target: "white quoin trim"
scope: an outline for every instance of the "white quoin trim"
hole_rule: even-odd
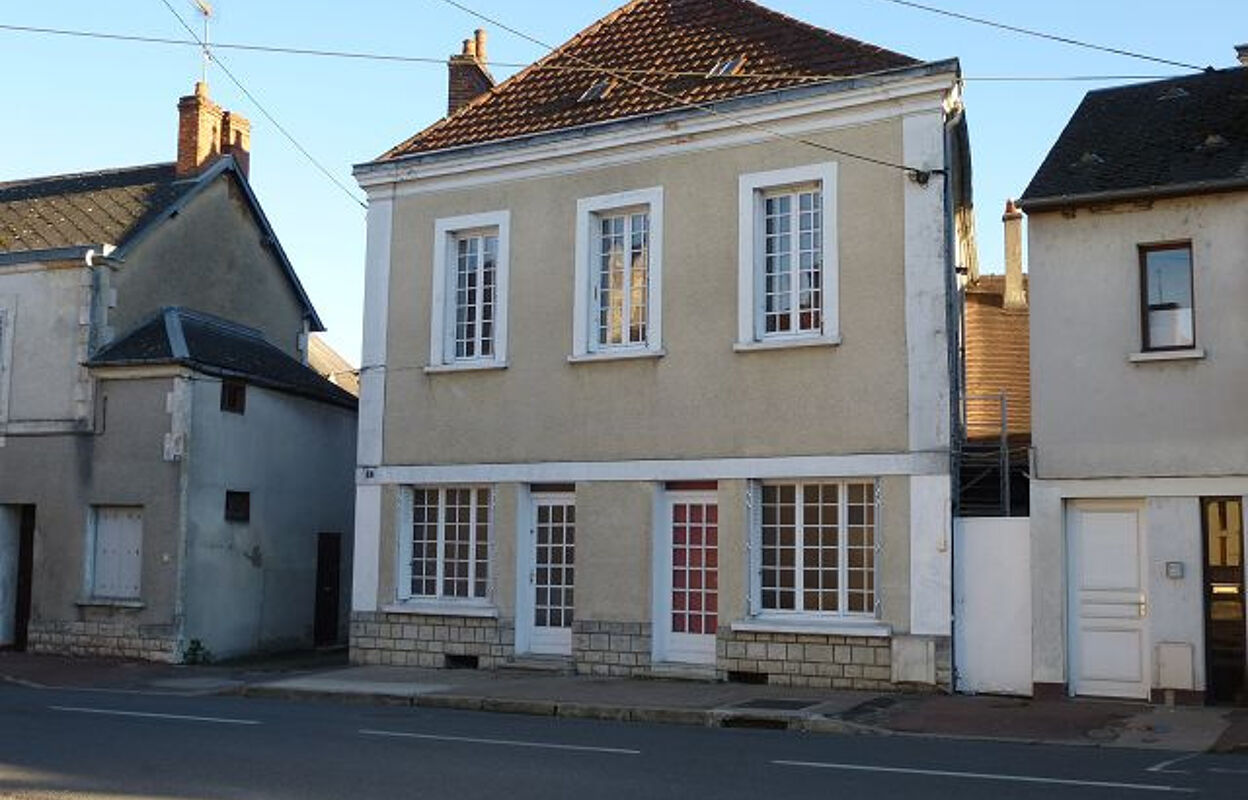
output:
[[[387,350],[391,248],[393,229],[393,198],[374,194],[370,199],[367,216],[364,312],[363,318],[357,462],[362,465],[377,465],[382,461],[385,405],[385,369]]]
[[[379,579],[382,508],[382,486],[359,485],[356,490],[354,533],[352,610],[358,612],[376,612],[378,605],[378,583]]]
[[[768,337],[768,342],[802,344],[816,341],[830,344],[839,342],[839,249],[837,227],[837,165],[834,161],[765,172],[744,174],[739,177],[738,230],[738,347],[747,347],[762,340],[763,291],[762,262],[764,243],[763,218],[763,199],[765,190],[814,183],[820,184],[822,217],[823,301],[822,307],[823,331]]]
[[[664,209],[664,191],[662,186],[644,189],[580,199],[577,204],[574,284],[573,359],[584,358],[596,349],[603,357],[624,356],[641,351],[652,356],[662,351],[662,284]],[[593,254],[598,231],[593,224],[598,213],[640,207],[647,209],[649,220],[647,342],[631,347],[610,347],[596,345],[596,325],[591,324],[598,311],[593,289],[597,268]]]
[[[490,212],[436,219],[432,259],[431,317],[429,366],[432,372],[458,368],[476,369],[503,366],[507,363],[509,272],[510,211],[503,210]],[[495,269],[494,322],[493,356],[460,362],[455,361],[453,329],[455,317],[455,292],[450,273],[455,263],[455,238],[457,234],[482,229],[496,230],[498,240]]]
[[[909,395],[908,403],[909,445],[912,450],[946,449],[950,441],[950,392],[948,362],[946,308],[946,225],[943,181],[937,181],[934,173],[932,181],[922,184],[908,177],[904,178],[905,256],[904,262],[907,359]],[[903,162],[917,169],[944,170],[944,115],[940,111],[908,115],[903,121]]]

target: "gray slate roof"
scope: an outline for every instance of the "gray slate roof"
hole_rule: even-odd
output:
[[[0,251],[18,252],[103,244],[124,245],[129,238],[194,187],[196,180],[176,180],[172,163],[30,179],[0,183]]]
[[[181,365],[207,374],[241,378],[258,385],[354,409],[358,406],[356,398],[265,340],[257,330],[207,314],[180,307],[166,308],[101,350],[91,361],[89,367],[120,366]]]
[[[1248,186],[1248,69],[1240,67],[1147,83],[1088,92],[1021,198],[1019,205],[1029,211],[1062,205],[1076,200],[1125,199],[1200,193]]]

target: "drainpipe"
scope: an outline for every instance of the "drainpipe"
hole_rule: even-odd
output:
[[[964,113],[960,108],[947,118],[945,125],[944,150],[944,163],[946,179],[944,183],[944,215],[946,231],[945,254],[947,361],[949,388],[949,459],[951,500],[949,549],[950,555],[950,694],[956,693],[958,680],[956,653],[956,636],[958,617],[956,611],[955,568],[957,555],[956,548],[956,521],[960,508],[960,451],[958,445],[961,435],[961,397],[959,352],[961,337],[960,295],[956,279],[957,251],[954,186],[955,175],[961,175],[954,162],[958,152],[956,139],[958,127],[966,123]]]

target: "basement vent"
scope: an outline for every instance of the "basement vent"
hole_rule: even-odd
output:
[[[755,684],[767,684],[768,678],[766,673],[739,671],[729,671],[727,674],[727,680],[732,683]]]
[[[479,657],[475,655],[459,655],[447,654],[445,657],[445,667],[448,669],[478,669],[479,665]]]

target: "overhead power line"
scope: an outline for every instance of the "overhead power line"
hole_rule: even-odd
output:
[[[371,62],[407,63],[445,66],[449,59],[433,57],[257,44],[214,42],[210,49],[353,60]],[[0,23],[0,31],[145,44],[202,48],[201,44],[194,40],[58,28],[16,25]],[[1165,79],[1170,75],[1117,74],[1112,75],[963,75],[962,80],[970,82],[1091,82]],[[716,80],[749,79],[770,79],[801,80],[814,83],[855,78],[861,75],[816,73],[754,72],[743,70],[734,74],[722,76]],[[488,66],[507,68],[535,68],[544,70],[589,73],[601,72],[600,68],[580,65],[533,65],[519,62],[491,61]],[[706,72],[612,67],[616,71],[634,76],[671,78],[706,77]]]
[[[227,77],[277,130],[318,170],[354,202],[367,210],[367,204],[362,201],[326,167],[318,160],[283,126],[228,68],[219,58],[212,54],[206,42],[202,40],[168,0],[160,0],[163,4],[204,51],[207,57],[217,64]]]
[[[1051,34],[952,11],[910,0],[880,0],[896,5],[920,10],[1011,32],[1074,46],[1197,71],[1203,71],[1207,68],[1186,63],[1114,47],[1105,46],[1073,38]]]
[[[565,52],[564,56],[594,70],[617,80],[678,104],[678,108],[696,109],[709,115],[727,120],[739,126],[756,130],[779,139],[806,146],[843,157],[902,171],[924,184],[933,173],[944,174],[941,169],[922,169],[840,149],[804,138],[791,135],[720,110],[708,104],[691,101],[646,84],[612,69]],[[557,48],[503,22],[474,10],[455,0],[440,0],[446,4],[554,53]]]

